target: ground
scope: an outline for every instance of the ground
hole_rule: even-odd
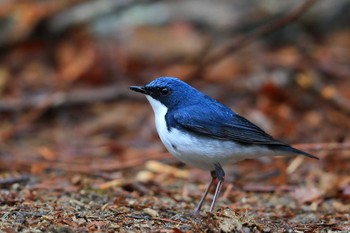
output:
[[[214,4],[209,1],[134,1],[54,0],[40,1],[28,0],[24,1],[7,1],[0,6],[0,121],[0,228],[2,232],[266,232],[350,232],[350,62],[350,33],[347,12],[350,6],[348,1],[307,0],[303,1],[218,1]],[[210,180],[209,173],[182,164],[166,151],[155,130],[153,111],[144,97],[129,90],[128,86],[145,84],[162,75],[178,77],[230,107],[275,137],[317,156],[319,160],[302,157],[268,157],[244,161],[224,167],[227,176],[214,213],[208,212],[214,189],[208,196],[201,214],[193,217],[192,212]]]

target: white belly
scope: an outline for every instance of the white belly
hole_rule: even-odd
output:
[[[223,166],[226,164],[236,162],[244,159],[264,156],[265,155],[273,155],[277,153],[273,152],[267,148],[259,146],[243,146],[237,143],[231,141],[227,141],[209,138],[209,137],[200,136],[190,133],[185,133],[175,128],[168,130],[165,120],[165,115],[167,112],[167,108],[158,101],[149,96],[146,97],[150,102],[155,114],[155,122],[157,130],[161,140],[169,152],[186,164],[205,170],[214,170],[214,164],[218,163]]]
[[[272,155],[274,152],[266,148],[255,146],[243,146],[234,142],[202,137],[198,137],[198,135],[185,134],[174,128],[170,132],[157,130],[161,139],[166,148],[177,158],[187,164],[205,170],[213,170],[215,162],[223,166],[227,164],[232,163],[249,158],[260,157],[264,155]]]

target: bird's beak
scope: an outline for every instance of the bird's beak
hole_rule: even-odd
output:
[[[151,92],[146,90],[144,86],[130,86],[130,88],[129,86],[130,90],[137,92],[139,92],[143,94],[150,95],[151,93]]]

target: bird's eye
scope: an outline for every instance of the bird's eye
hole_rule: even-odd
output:
[[[166,96],[169,94],[169,89],[167,88],[164,88],[160,89],[160,91],[161,95]]]

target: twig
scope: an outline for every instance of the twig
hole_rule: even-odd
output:
[[[152,219],[161,221],[166,222],[176,223],[177,224],[181,224],[181,222],[179,221],[174,220],[165,218],[156,217],[152,217]]]
[[[161,221],[174,223],[178,224],[182,223],[180,221],[176,221],[176,220],[169,219],[157,217],[151,217],[140,215],[126,215],[125,217],[136,219],[141,219],[148,220],[150,219],[157,220]]]
[[[289,175],[293,173],[303,162],[305,158],[304,156],[299,156],[295,157],[289,165],[286,170],[286,173]]]
[[[268,192],[274,192],[278,191],[283,192],[287,192],[293,190],[294,187],[290,186],[284,186],[286,185],[281,186],[277,186],[260,184],[255,184],[251,183],[253,184],[247,184],[243,186],[243,190],[245,191],[252,192],[263,192],[261,193]]]
[[[201,76],[208,66],[213,65],[217,63],[229,55],[238,50],[250,44],[255,41],[259,38],[277,30],[296,20],[311,7],[318,0],[306,0],[305,2],[295,9],[288,14],[278,20],[264,26],[259,29],[241,37],[219,50],[219,51],[206,59],[204,59],[191,76],[192,78]]]
[[[350,150],[350,143],[341,143],[332,142],[328,143],[318,143],[300,144],[294,144],[293,146],[299,149],[309,151],[315,151],[334,150]]]
[[[3,188],[8,187],[13,184],[16,183],[24,183],[28,181],[29,181],[30,177],[31,176],[25,175],[21,175],[23,176],[17,176],[4,178],[0,178],[0,187]]]
[[[228,197],[233,188],[233,184],[229,183],[227,187],[222,196],[223,199],[228,199]]]
[[[107,87],[79,90],[69,93],[58,92],[51,94],[39,96],[35,96],[18,99],[4,100],[0,100],[0,112],[16,112],[26,110],[31,110],[21,116],[17,123],[4,130],[0,134],[0,141],[5,141],[10,138],[19,130],[23,129],[38,118],[49,109],[54,108],[72,106],[80,104],[84,104],[97,103],[97,102],[114,100],[122,98],[135,99],[139,99],[140,97],[136,95],[131,95],[129,91],[126,87],[110,86]]]
[[[170,157],[169,153],[155,153],[150,154],[145,152],[142,157],[137,158],[128,160],[123,162],[117,161],[110,161],[106,163],[94,161],[94,163],[88,163],[84,164],[80,163],[78,164],[71,161],[64,162],[58,161],[47,161],[31,159],[20,159],[4,158],[0,160],[3,167],[4,166],[11,165],[13,168],[17,165],[24,166],[24,167],[33,165],[38,164],[44,169],[57,169],[75,173],[79,173],[93,175],[91,174],[103,171],[108,172],[121,170],[139,166],[145,163],[145,161],[152,160],[159,160],[165,158]]]
[[[41,108],[44,104],[46,108],[55,108],[65,106],[69,106],[76,105],[80,104],[93,103],[101,101],[107,101],[127,97],[131,99],[133,98],[137,98],[136,95],[129,94],[129,90],[125,87],[111,86],[107,86],[109,87],[95,88],[93,89],[79,90],[69,93],[58,92],[51,94],[39,96],[31,96],[19,99],[15,99],[3,100],[0,101],[0,112],[6,112],[19,111],[36,108]]]

